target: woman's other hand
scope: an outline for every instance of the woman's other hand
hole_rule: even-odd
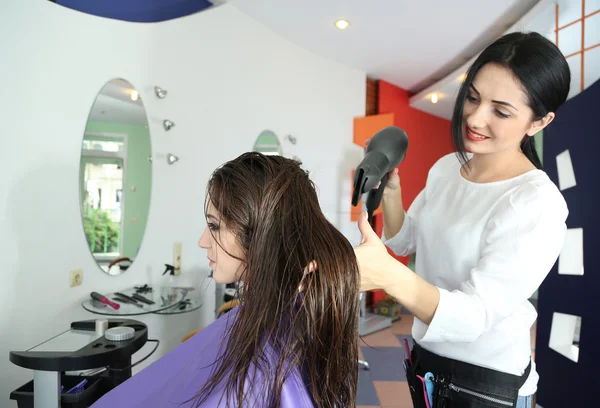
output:
[[[399,175],[398,168],[395,168],[387,174],[388,180],[385,188],[383,194],[384,197],[397,197],[401,195],[401,190],[400,179]],[[374,188],[375,189],[380,186],[381,182],[378,182]]]

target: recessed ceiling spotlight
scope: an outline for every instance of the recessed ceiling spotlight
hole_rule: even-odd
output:
[[[435,93],[433,93],[431,97],[431,101],[434,105],[435,104],[438,102],[438,95]]]
[[[349,22],[346,20],[342,19],[335,21],[335,25],[338,29],[343,30],[349,27]]]
[[[137,101],[139,96],[139,94],[137,90],[132,90],[130,96],[132,101]]]

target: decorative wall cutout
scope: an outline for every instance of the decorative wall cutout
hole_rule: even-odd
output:
[[[567,149],[561,153],[556,156],[556,160],[559,183],[559,187],[561,191],[576,186],[576,181],[573,167],[569,150]]]
[[[584,274],[583,249],[583,228],[573,228],[566,231],[565,241],[559,259],[558,273],[564,275],[576,275],[580,276]]]
[[[553,350],[575,362],[578,362],[579,356],[579,336],[581,325],[581,317],[577,316],[555,312],[553,315],[550,336],[549,347]]]

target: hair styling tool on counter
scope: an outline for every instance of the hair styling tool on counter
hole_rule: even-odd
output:
[[[147,304],[150,305],[155,304],[155,302],[148,299],[136,293],[131,295],[131,297],[136,300]]]
[[[113,308],[117,311],[120,307],[120,304],[113,302],[104,296],[96,292],[91,292],[91,295],[92,299],[96,300]]]
[[[114,295],[125,299],[129,301],[135,303],[139,303],[135,299],[129,296],[119,292],[115,292]]]
[[[387,183],[387,174],[399,165],[405,158],[408,146],[408,137],[405,131],[395,126],[389,126],[377,132],[369,142],[366,149],[366,153],[362,161],[356,169],[354,175],[354,189],[352,197],[352,205],[356,207],[362,194],[368,193],[366,204],[369,219],[371,219],[374,211],[379,207],[384,189]],[[378,182],[382,181],[377,190],[373,189]]]
[[[152,292],[152,287],[147,284],[145,284],[142,286],[138,285],[134,286],[135,291],[136,293],[140,293],[142,294],[148,292]]]
[[[132,299],[132,300],[118,296],[113,297],[114,302],[115,301],[124,303],[134,305],[138,307],[143,309],[143,305]]]

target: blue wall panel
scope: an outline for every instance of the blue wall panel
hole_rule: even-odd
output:
[[[596,393],[600,380],[598,373],[600,366],[600,196],[600,80],[568,101],[557,113],[557,117],[544,133],[544,166],[549,177],[558,185],[556,156],[568,149],[572,160],[577,185],[562,191],[569,207],[568,228],[583,228],[584,276],[558,275],[558,261],[540,288],[539,293],[536,356],[537,369],[540,374],[537,402],[545,408],[555,408],[597,406],[598,400]],[[579,360],[575,362],[549,348],[549,342],[553,312],[575,315],[582,317],[579,347]]]

